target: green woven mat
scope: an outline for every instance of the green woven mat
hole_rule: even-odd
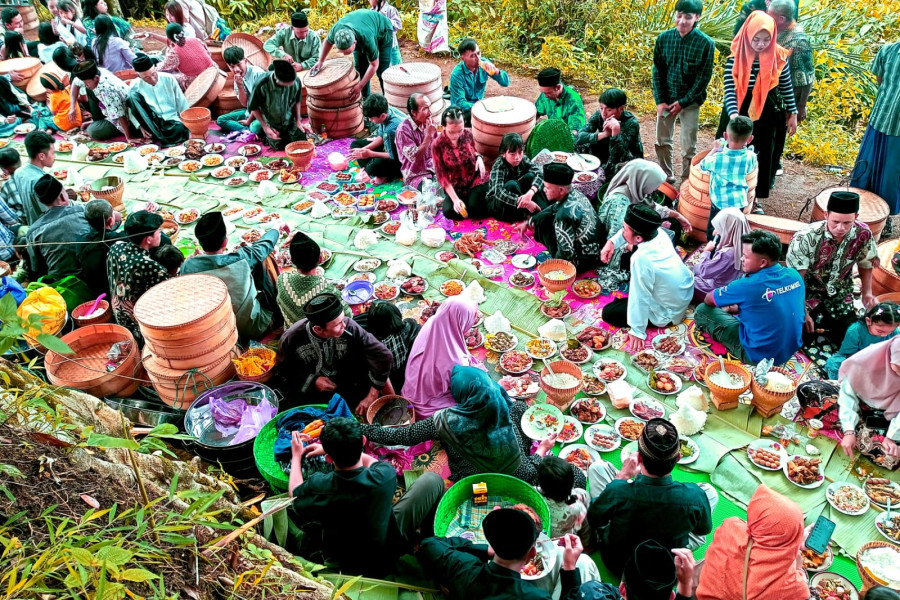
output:
[[[552,152],[557,151],[570,153],[574,151],[574,137],[568,124],[564,120],[552,118],[539,121],[530,134],[526,143],[526,152],[529,158],[533,158],[540,152],[545,149]]]

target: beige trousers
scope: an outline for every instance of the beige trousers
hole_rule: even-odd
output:
[[[675,176],[673,165],[674,135],[676,120],[681,121],[680,142],[682,154],[682,179],[688,179],[692,159],[696,153],[697,137],[699,125],[699,105],[694,104],[681,110],[677,115],[668,117],[658,116],[656,123],[656,143],[655,147],[658,161],[667,177]]]

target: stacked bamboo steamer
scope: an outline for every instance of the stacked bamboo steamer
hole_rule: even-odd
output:
[[[22,79],[18,82],[12,82],[15,86],[24,91],[32,78],[40,71],[42,64],[39,59],[31,57],[25,57],[21,58],[16,58],[0,61],[0,75],[10,76],[11,73],[15,72],[21,75]]]
[[[873,292],[877,297],[883,294],[896,293],[900,292],[900,276],[895,270],[892,264],[892,258],[900,245],[896,239],[885,241],[880,243],[877,248],[880,261],[878,266],[873,270],[872,283],[872,288]]]
[[[165,403],[180,409],[186,409],[208,385],[219,385],[234,377],[235,371],[231,359],[238,337],[236,323],[226,283],[216,277],[203,274],[193,274],[171,279],[152,287],[135,304],[134,315],[145,341],[142,357],[144,366],[155,389]]]
[[[536,123],[536,108],[533,102],[521,98],[504,96],[499,96],[478,101],[471,109],[471,121],[476,150],[492,162],[499,154],[499,147],[504,135],[508,133],[519,133],[526,142]]]
[[[349,137],[363,130],[364,124],[360,94],[350,95],[350,89],[359,82],[359,75],[354,69],[352,61],[345,58],[337,58],[326,61],[322,70],[314,77],[310,77],[309,71],[300,74],[302,87],[307,90],[307,109],[313,129],[318,135],[324,133],[332,139]]]
[[[706,230],[711,204],[709,193],[709,174],[700,169],[699,162],[708,154],[707,150],[694,156],[691,163],[689,177],[681,186],[679,198],[679,210],[692,225],[692,231],[689,236],[700,242],[707,242]],[[756,197],[755,191],[758,177],[758,168],[746,176],[748,187],[748,202],[744,213],[750,213]]]
[[[389,104],[404,113],[407,113],[407,103],[409,96],[416,92],[424,94],[430,99],[432,120],[435,125],[439,124],[441,116],[447,105],[443,97],[443,92],[441,70],[439,66],[428,63],[405,63],[390,67],[383,74],[384,94]]]
[[[889,206],[881,197],[869,191],[860,188],[848,187],[834,187],[824,190],[816,196],[811,216],[812,221],[824,220],[829,198],[833,192],[846,191],[857,193],[860,197],[860,206],[858,220],[867,224],[874,235],[875,240],[878,241],[889,217]]]

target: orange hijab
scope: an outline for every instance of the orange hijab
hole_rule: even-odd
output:
[[[797,504],[764,485],[759,485],[748,506],[747,523],[736,517],[726,519],[714,534],[714,538],[706,553],[706,557],[696,594],[697,600],[761,600],[769,598],[784,600],[806,600],[810,594],[805,576],[796,566],[799,550],[803,541],[804,525],[803,513]],[[748,546],[751,542],[746,582],[746,597],[744,597],[744,568]]]
[[[733,41],[731,46],[732,56],[734,57],[733,76],[737,98],[738,110],[742,106],[748,87],[752,66],[757,54],[751,46],[752,39],[762,31],[767,31],[771,36],[771,42],[767,48],[758,54],[759,62],[759,71],[752,94],[752,101],[749,108],[749,117],[756,122],[763,112],[768,92],[778,85],[780,75],[786,64],[790,52],[776,43],[776,26],[773,18],[763,11],[754,11],[749,16]]]

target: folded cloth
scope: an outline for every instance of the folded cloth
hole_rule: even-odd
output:
[[[325,410],[311,406],[298,407],[286,412],[279,418],[276,426],[277,430],[277,436],[273,446],[274,458],[280,463],[289,463],[291,459],[291,442],[292,432],[301,430],[310,423],[318,419],[326,422],[334,417],[346,417],[353,418],[353,414],[346,402],[339,394],[334,394]]]

